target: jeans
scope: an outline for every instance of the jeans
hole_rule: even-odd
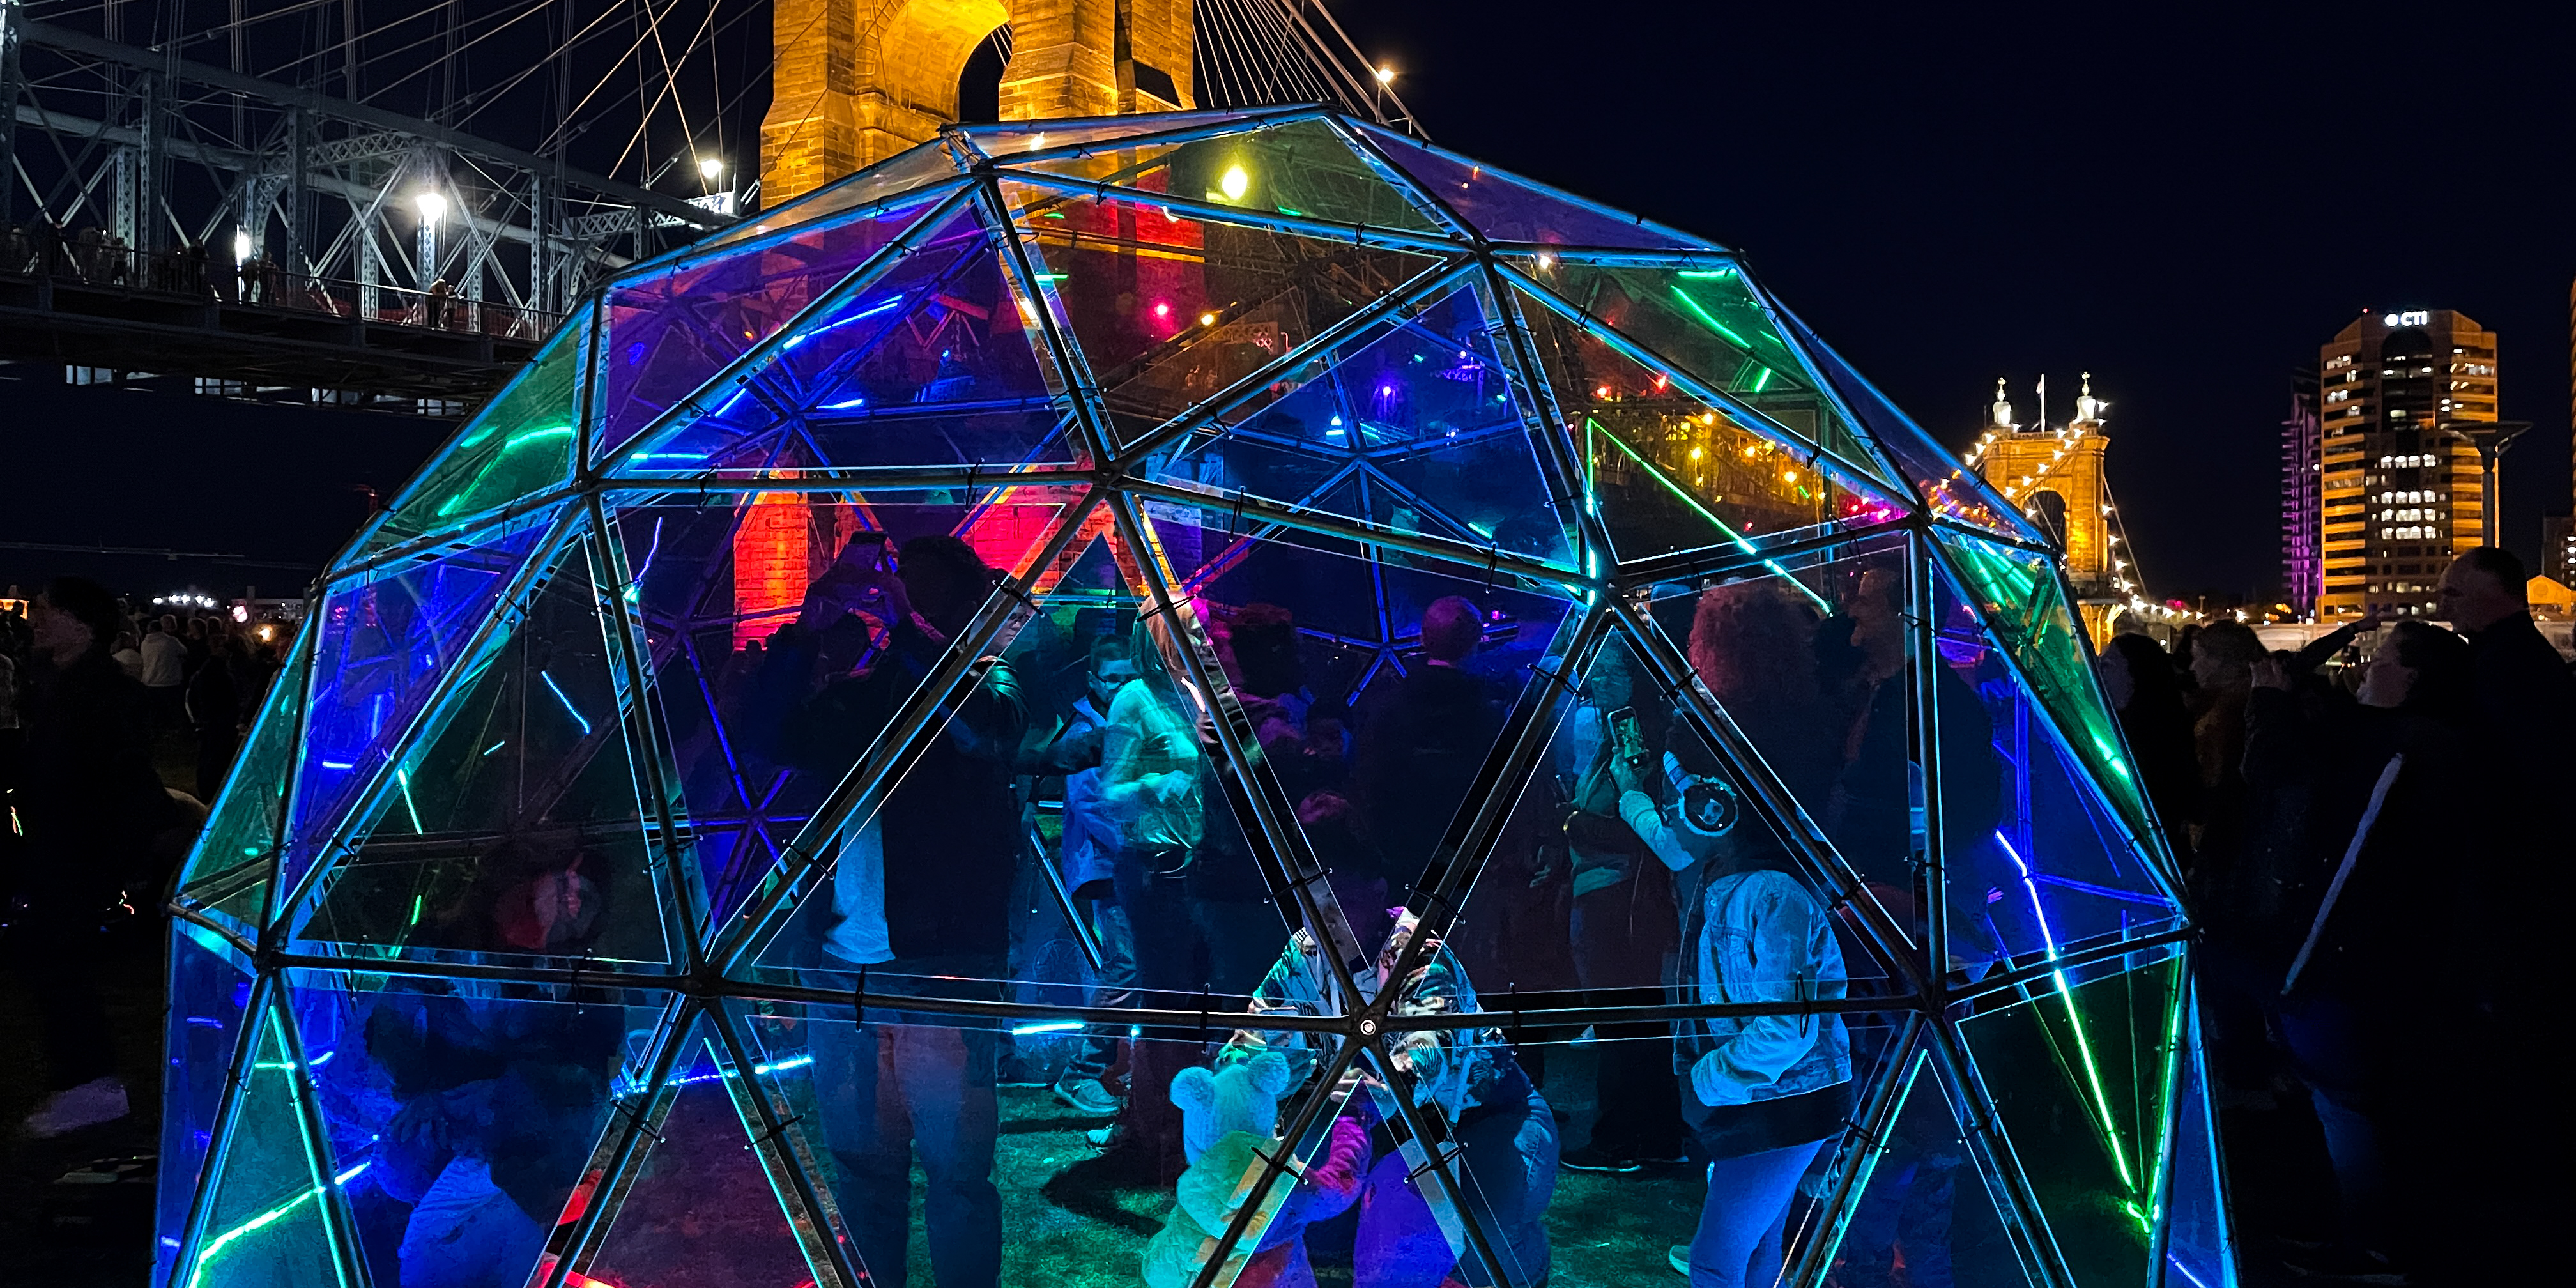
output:
[[[1669,911],[1647,899],[1634,878],[1574,898],[1569,928],[1577,977],[1587,1006],[1656,1006],[1671,999],[1675,921]],[[1672,1158],[1682,1155],[1683,1124],[1668,1021],[1597,1025],[1599,1063],[1596,1083],[1601,1110],[1590,1137],[1591,1148],[1619,1157]]]
[[[1825,1141],[1815,1141],[1743,1156],[1720,1159],[1709,1165],[1709,1190],[1689,1253],[1691,1288],[1742,1288],[1746,1284],[1769,1285],[1778,1277],[1783,1265],[1782,1243],[1786,1218],[1801,1177]]]
[[[1517,1265],[1519,1283],[1544,1282],[1552,1264],[1545,1218],[1556,1185],[1559,1143],[1553,1113],[1534,1087],[1522,1103],[1471,1112],[1457,1133],[1467,1191],[1488,1218],[1481,1226],[1496,1253]],[[1377,1161],[1363,1188],[1355,1249],[1356,1288],[1430,1288],[1441,1283],[1458,1260],[1416,1183],[1438,1194],[1440,1182],[1427,1174],[1418,1182],[1408,1180],[1405,1156],[1396,1151]]]
[[[838,1204],[859,1257],[878,1288],[906,1288],[911,1169],[917,1159],[927,1181],[923,1215],[931,1264],[939,1288],[996,1288],[1000,1272],[1001,1208],[993,1173],[998,1127],[995,1031],[972,1020],[870,1009],[863,1022],[848,1026],[826,1018],[812,1021],[813,1078],[824,1137],[839,1171]],[[899,990],[906,974],[992,979],[1002,964],[984,957],[898,959],[872,966],[871,992]],[[942,981],[953,993],[957,978]]]
[[[1137,1005],[1137,975],[1135,934],[1127,909],[1096,880],[1074,893],[1075,904],[1087,918],[1102,959],[1090,1000],[1092,1006],[1116,1007]],[[1119,1034],[1095,1025],[1062,1075],[1067,1082],[1101,1078],[1115,1061]]]

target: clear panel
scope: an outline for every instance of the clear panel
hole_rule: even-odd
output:
[[[1031,169],[1090,182],[1104,182],[1150,194],[1165,193],[1236,207],[1255,218],[1268,213],[1434,234],[1446,231],[1417,208],[1417,200],[1358,157],[1332,128],[1321,120],[1309,119],[1180,143],[1150,143],[1087,150],[1083,155],[1033,163]]]
[[[1066,490],[1011,488],[964,492],[770,493],[658,499],[620,511],[613,522],[632,581],[624,593],[644,621],[655,693],[671,748],[705,914],[720,923],[735,910],[934,664],[941,649],[897,610],[899,552],[907,543],[933,536],[959,536],[987,568],[978,578],[939,577],[924,568],[937,603],[912,605],[957,630],[990,594],[989,574],[1025,572],[1073,499]],[[1006,799],[1007,755],[1004,750],[976,756],[975,782],[992,796],[965,813],[993,812],[1006,849],[1017,809]],[[954,740],[941,740],[939,757],[956,754]]]
[[[2076,983],[2062,973],[2030,985],[2016,1003],[1969,1018],[1961,1030],[2060,1250],[2080,1285],[2133,1285],[2147,1281],[2154,1220],[2157,1161],[2167,1147],[2168,1101],[2179,1068],[2186,1011],[2180,956],[2161,954],[2162,961]]]
[[[172,920],[162,1100],[162,1123],[153,1283],[160,1288],[170,1283],[193,1199],[207,1179],[204,1169],[235,1056],[241,1048],[252,981],[248,962],[218,938],[186,922]]]
[[[434,461],[407,485],[378,526],[359,543],[354,555],[361,556],[457,523],[570,479],[581,403],[580,388],[589,345],[589,312],[577,313],[504,389],[471,418]]]
[[[824,315],[808,320],[737,389],[709,392],[697,401],[704,413],[615,454],[610,466],[618,475],[760,475],[803,468],[968,465],[1004,470],[1076,461],[1075,441],[1062,430],[1068,406],[1054,386],[1059,374],[1037,345],[1033,313],[1009,287],[1000,259],[972,209],[960,210],[878,277]],[[727,359],[750,347],[751,329],[721,337]],[[673,365],[657,353],[643,359],[639,371],[658,373]],[[616,341],[620,361],[633,348]]]
[[[2233,1222],[2225,1194],[2198,1009],[2195,1002],[2181,1062],[2179,1099],[2164,1206],[2166,1258],[2154,1282],[2160,1288],[2233,1288],[2237,1281]]]
[[[1212,110],[1088,121],[1041,120],[988,123],[961,127],[960,131],[976,149],[997,160],[1058,148],[1112,145],[1144,133],[1219,126],[1253,117],[1254,112]]]
[[[928,199],[876,215],[815,227],[753,249],[715,258],[695,256],[660,271],[624,281],[606,295],[597,459],[608,462],[625,453],[629,440],[836,287],[862,264],[908,230],[931,205]]]
[[[297,1106],[301,1093],[286,1043],[277,1030],[281,1018],[273,1012],[260,1018],[254,1060],[233,1092],[237,1106],[187,1280],[188,1288],[249,1288],[254,1285],[288,1288],[337,1288],[341,1284],[323,1209],[327,1182],[308,1143]]]
[[[1476,292],[1462,288],[1376,325],[1335,350],[1320,353],[1147,466],[1157,480],[1252,494],[1291,505],[1327,510],[1404,533],[1429,535],[1572,564],[1567,520],[1546,481],[1516,399],[1509,367],[1497,354],[1492,318]]]
[[[1831,1288],[1947,1288],[1951,1285],[2020,1285],[2028,1280],[1934,1068],[1926,1061],[1917,1073],[1894,1127],[1849,1218],[1825,1282]]]
[[[613,1095],[624,1094],[663,1009],[595,989],[296,971],[290,978],[292,1007],[306,1046],[332,1157],[358,1225],[373,1281],[413,1288],[469,1288],[526,1282],[553,1228],[590,1202],[592,1155],[618,1116]]]
[[[1361,124],[1370,141],[1435,197],[1493,241],[1618,248],[1714,250],[1711,244],[1558,192],[1380,128]]]
[[[1846,468],[1875,475],[1874,461],[1836,407],[1813,386],[1799,358],[1773,325],[1769,311],[1737,268],[1680,269],[1594,266],[1543,257],[1514,264],[1546,287],[1555,298],[1712,389],[1772,421],[1792,435],[1839,457]]]
[[[1879,487],[1768,424],[1742,421],[1703,402],[1547,306],[1523,296],[1519,304],[1540,364],[1586,469],[1596,507],[1622,560],[1714,546],[1748,550],[1833,529],[1887,522],[1903,512]]]
[[[599,615],[601,599],[587,540],[576,539],[532,594],[516,630],[459,685],[459,699],[413,737],[366,811],[350,853],[323,879],[317,906],[296,934],[305,944],[330,943],[363,954],[445,949],[487,961],[519,957],[576,957],[622,963],[662,963],[677,960],[662,910],[639,778]]]
[[[289,813],[285,880],[291,889],[353,806],[360,790],[386,769],[400,740],[442,680],[467,661],[467,651],[499,603],[502,594],[546,537],[555,515],[543,513],[477,536],[476,544],[387,569],[326,590],[311,629],[317,640],[310,707],[293,782]]]
[[[1185,1286],[1237,1211],[1255,1206],[1243,1273],[1273,1273],[1330,1259],[1308,1254],[1309,1232],[1353,1211],[1370,1156],[1360,1097],[1347,1102],[1349,1117],[1321,1114],[1293,1151],[1315,1165],[1302,1183],[1279,1178],[1257,1195],[1245,1186],[1313,1095],[1334,1093],[1282,1058],[1238,1061],[1226,1055],[1223,1015],[1204,1037],[1034,1018],[996,1025],[873,1007],[862,1027],[850,1007],[761,1003],[737,1011],[755,1062],[755,1080],[786,1125],[781,1137],[828,1203],[832,1227],[880,1282],[1127,1283]],[[1127,1104],[1112,1117],[1077,1109],[1046,1086],[1007,1074],[1014,1049],[1078,1040],[1103,1042],[1115,1055],[1104,1082]],[[1105,1126],[1111,1137],[1105,1150],[1085,1137]]]
[[[2042,539],[2013,507],[1992,491],[1954,452],[1940,444],[1793,317],[1784,317],[1782,323],[1879,448],[1897,467],[1936,514],[2017,539],[2036,542]]]
[[[939,141],[934,140],[779,206],[763,210],[724,231],[695,244],[682,258],[693,262],[704,255],[806,223],[817,222],[871,206],[900,202],[917,190],[959,179],[959,168]]]
[[[272,682],[260,713],[180,879],[180,899],[193,905],[221,907],[243,932],[254,936],[264,922],[269,865],[275,861],[285,792],[297,762],[297,742],[309,681],[313,646],[308,627],[288,644],[284,669]]]
[[[579,1271],[595,1282],[638,1288],[723,1288],[743,1284],[790,1286],[815,1280],[820,1272],[807,1263],[807,1253],[752,1140],[761,1133],[749,1105],[738,1067],[728,1058],[710,1020],[700,1017],[671,1070],[671,1101],[621,1175],[622,1194],[592,1257]]]
[[[1180,218],[1153,204],[1073,196],[1007,183],[1002,188],[1048,284],[1047,305],[1077,342],[1122,440],[1128,440],[1239,381],[1399,286],[1436,262],[1424,255],[1339,244],[1266,229]]]
[[[1910,562],[1905,537],[1890,534],[1816,554],[1767,561],[1720,584],[1665,583],[1652,587],[1646,605],[1657,631],[1692,671],[1873,897],[1907,935],[1919,934],[1913,914],[1918,820],[1913,816],[1922,776],[1912,738],[1909,667],[1912,649],[1903,606]]]
[[[1970,602],[2053,721],[2071,753],[2118,811],[2121,823],[2131,837],[2148,838],[2157,833],[2140,784],[2129,763],[2120,732],[2092,667],[2092,652],[2065,598],[2052,558],[1944,531],[1938,533],[1947,571],[1955,577],[1957,591]]]

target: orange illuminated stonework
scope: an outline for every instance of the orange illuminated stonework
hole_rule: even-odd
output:
[[[810,585],[813,548],[810,511],[803,494],[788,492],[757,493],[745,510],[733,553],[735,611],[734,644],[737,649],[750,640],[765,639],[794,617]]]

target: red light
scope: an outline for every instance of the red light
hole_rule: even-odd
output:
[[[1167,318],[1170,313],[1170,305],[1166,302],[1158,302],[1154,307],[1154,313],[1157,318]]]

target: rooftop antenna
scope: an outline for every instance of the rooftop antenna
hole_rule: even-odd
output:
[[[2049,427],[2047,412],[2046,378],[2044,373],[2037,378],[2036,388],[2039,410],[2037,429],[2043,433],[2047,432]]]

